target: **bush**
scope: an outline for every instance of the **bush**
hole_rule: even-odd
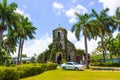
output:
[[[49,63],[47,64],[43,64],[43,67],[45,71],[50,70],[56,69],[57,65],[58,64],[53,63]]]
[[[23,78],[36,75],[48,70],[51,70],[56,69],[57,65],[58,64],[53,63],[43,64],[39,64],[35,63],[37,64],[27,64],[21,65],[14,67],[0,67],[0,80],[19,80],[19,78]]]
[[[19,75],[16,68],[10,67],[9,68],[5,67],[1,67],[0,70],[0,80],[19,80]]]
[[[120,63],[116,63],[108,62],[92,62],[94,63],[90,63],[90,65],[95,66],[99,66],[112,67],[120,67]]]
[[[31,65],[27,65],[25,66],[18,66],[17,69],[19,73],[21,79],[22,78],[23,78],[36,75],[37,74],[39,74],[45,71],[42,69],[42,66],[35,66]]]

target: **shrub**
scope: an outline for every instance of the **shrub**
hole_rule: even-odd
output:
[[[58,64],[53,63],[43,64],[39,64],[35,63],[37,64],[27,64],[21,65],[14,67],[0,67],[0,80],[19,80],[19,78],[23,78],[36,75],[48,70],[51,70],[56,69],[57,65]]]
[[[95,62],[93,63],[89,63],[93,66],[99,66],[112,67],[120,67],[120,63],[116,63],[108,62]]]
[[[19,80],[19,75],[16,68],[11,67],[7,68],[8,67],[2,67],[0,70],[0,80]]]
[[[42,73],[44,70],[43,71],[42,66],[32,66],[34,65],[30,66],[32,65],[28,65],[26,66],[21,66],[17,67],[20,77],[21,78],[23,78],[31,76]]]
[[[46,63],[48,64],[43,64],[43,67],[45,71],[50,70],[56,69],[57,65],[58,64],[52,63]]]

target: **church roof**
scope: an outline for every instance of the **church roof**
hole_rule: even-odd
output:
[[[54,30],[65,30],[65,28],[61,27],[59,27]]]

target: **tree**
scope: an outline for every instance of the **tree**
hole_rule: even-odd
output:
[[[6,50],[9,55],[11,54],[9,53],[13,53],[13,55],[16,50],[17,44],[17,32],[16,34],[15,30],[9,30],[8,34],[6,35],[5,36],[2,42],[2,47]]]
[[[33,57],[35,56],[31,57],[31,62],[34,63],[35,63],[35,57]]]
[[[17,20],[17,18],[15,15],[15,11],[14,13],[15,9],[16,11],[17,5],[16,3],[12,3],[8,4],[7,1],[8,0],[2,0],[0,3],[0,21],[1,19],[0,24],[0,46],[1,48],[1,43],[3,39],[3,32],[8,28],[6,27],[10,28],[17,27],[13,24],[15,24]]]
[[[116,35],[115,44],[115,54],[119,59],[119,63],[120,61],[120,33],[118,33],[117,37]]]
[[[19,27],[18,25],[19,28],[17,28],[18,35],[19,41],[19,45],[18,56],[17,63],[20,64],[21,62],[22,54],[23,48],[24,40],[27,40],[29,38],[30,39],[34,39],[34,35],[32,35],[36,33],[35,32],[36,29],[33,25],[31,21],[30,23],[28,17],[21,16],[21,19],[19,23]]]
[[[99,23],[99,27],[100,34],[99,35],[101,38],[101,44],[102,52],[104,61],[105,63],[105,48],[104,44],[103,39],[105,35],[111,33],[112,31],[111,27],[113,27],[112,20],[112,18],[107,15],[107,13],[109,9],[107,8],[103,10],[102,10],[100,14],[98,14],[93,8],[92,10],[93,14],[95,17],[96,22],[98,22],[97,26],[96,24],[97,27]]]
[[[27,55],[26,54],[22,54],[23,59],[24,58],[27,58]]]
[[[114,22],[116,26],[116,30],[117,28],[120,32],[120,8],[119,6],[116,10],[116,13],[114,19],[115,22]]]
[[[50,54],[50,60],[51,62],[55,62],[55,49],[53,47]]]
[[[86,59],[85,63],[86,61],[86,68],[89,68],[88,55],[87,42],[87,37],[89,40],[95,37],[95,32],[94,34],[95,30],[94,29],[96,28],[93,28],[92,23],[90,23],[91,20],[89,19],[93,16],[85,13],[84,15],[81,15],[77,13],[74,14],[77,16],[78,22],[75,24],[73,26],[71,30],[73,32],[75,32],[75,35],[78,41],[80,38],[79,39],[80,35],[80,34],[84,35],[85,49]]]

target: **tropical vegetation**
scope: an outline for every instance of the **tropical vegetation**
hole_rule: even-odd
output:
[[[26,78],[27,77],[36,75],[44,72],[45,71],[56,69],[57,65],[54,63],[43,64],[39,64],[35,63],[37,64],[27,64],[15,66],[11,67],[13,66],[9,67],[5,67],[5,66],[0,67],[0,80],[19,80],[21,78]]]
[[[8,53],[10,58],[10,53],[12,53],[16,52],[16,48],[19,43],[18,57],[17,62],[17,64],[20,64],[21,62],[23,48],[24,40],[27,40],[29,37],[29,39],[33,39],[35,38],[33,34],[35,34],[36,27],[33,26],[32,22],[29,21],[29,18],[24,16],[20,14],[15,11],[17,8],[17,4],[13,2],[13,3],[8,4],[8,1],[6,0],[2,0],[0,3],[0,21],[1,19],[0,24],[0,48],[1,56],[3,51],[4,51],[7,55]],[[5,32],[6,30],[6,34],[2,34]],[[4,56],[4,54],[2,58],[6,58]]]
[[[89,68],[88,63],[88,57],[87,53],[88,55],[87,46],[87,37],[90,41],[90,39],[95,39],[95,40],[99,37],[101,38],[101,42],[98,43],[98,47],[95,49],[101,54],[102,52],[103,56],[102,58],[105,63],[106,61],[106,54],[108,53],[110,54],[110,58],[112,59],[112,55],[118,54],[117,55],[118,59],[119,57],[118,53],[119,54],[120,54],[119,47],[119,43],[118,43],[120,39],[118,37],[114,38],[113,37],[113,32],[118,31],[119,31],[119,27],[120,23],[119,24],[120,16],[120,8],[118,7],[116,11],[116,15],[112,16],[110,16],[106,13],[110,10],[107,8],[105,9],[100,12],[100,14],[98,13],[93,9],[92,8],[92,12],[91,14],[87,14],[86,13],[82,15],[83,14],[75,13],[76,17],[77,15],[78,22],[74,24],[72,28],[72,32],[75,32],[75,35],[78,40],[79,40],[80,34],[84,35],[85,46],[86,62],[86,68]],[[90,15],[92,16],[90,17],[89,15]],[[118,35],[119,37],[119,34]]]
[[[0,65],[15,66],[13,67],[0,67],[0,79],[2,80],[6,80],[10,79],[13,80],[17,80],[20,78],[22,78],[35,75],[43,72],[47,70],[55,69],[57,65],[53,63],[51,64],[44,64],[45,63],[51,62],[55,62],[55,57],[56,55],[55,50],[52,46],[54,44],[50,44],[48,49],[41,53],[37,56],[36,55],[31,58],[31,62],[35,64],[27,64],[23,66],[22,65],[18,66],[11,65],[12,61],[11,52],[13,55],[16,51],[18,46],[18,51],[17,64],[22,64],[21,60],[24,54],[22,53],[24,47],[23,47],[25,40],[34,39],[35,39],[35,30],[37,29],[29,19],[29,18],[16,12],[17,6],[17,4],[13,2],[14,3],[8,3],[8,1],[6,0],[1,0],[0,3]],[[79,41],[82,35],[84,37],[85,45],[85,60],[86,68],[89,68],[89,65],[102,66],[120,66],[120,34],[119,32],[115,38],[112,34],[117,31],[118,33],[120,30],[120,8],[119,6],[116,10],[116,14],[112,16],[108,15],[109,8],[104,9],[99,13],[93,9],[92,8],[91,14],[87,13],[82,14],[76,13],[75,14],[76,17],[78,21],[72,26],[71,31],[75,33],[75,36]],[[52,80],[57,78],[53,75],[61,75],[60,76],[61,78],[57,77],[60,79],[66,79],[64,76],[72,80],[73,79],[79,80],[80,78],[84,80],[91,78],[89,75],[91,75],[94,80],[95,78],[95,80],[99,77],[102,79],[110,79],[117,80],[119,76],[117,72],[116,75],[109,73],[108,72],[106,76],[103,72],[98,73],[88,72],[90,71],[78,72],[74,71],[76,72],[69,73],[70,71],[66,72],[68,71],[55,70],[50,76],[49,72],[46,73],[48,74],[44,73],[42,78],[40,74],[40,79],[44,78],[45,79],[44,75],[48,75],[48,80]],[[98,46],[97,47],[90,56],[92,57],[89,60],[88,56],[89,56],[87,40],[91,40],[92,39],[96,40],[97,38],[101,38],[101,41],[98,42]],[[81,57],[84,53],[84,50],[79,49],[77,50],[76,48],[77,53],[79,53]],[[117,58],[119,60],[118,63],[114,62],[115,61],[113,60]],[[109,62],[107,62],[107,58],[108,59],[112,60]],[[34,62],[38,62],[43,64],[41,64],[37,64]],[[73,73],[78,74],[73,76],[73,74]],[[101,75],[106,77],[102,78]],[[66,61],[62,60],[62,63]],[[79,76],[83,74],[83,77]],[[115,77],[110,77],[112,76],[117,76]],[[54,73],[58,73],[59,74],[54,74]],[[63,76],[64,77],[61,77],[62,74]],[[70,77],[68,76],[72,76],[73,77]],[[36,58],[36,56],[37,57],[37,61]]]

